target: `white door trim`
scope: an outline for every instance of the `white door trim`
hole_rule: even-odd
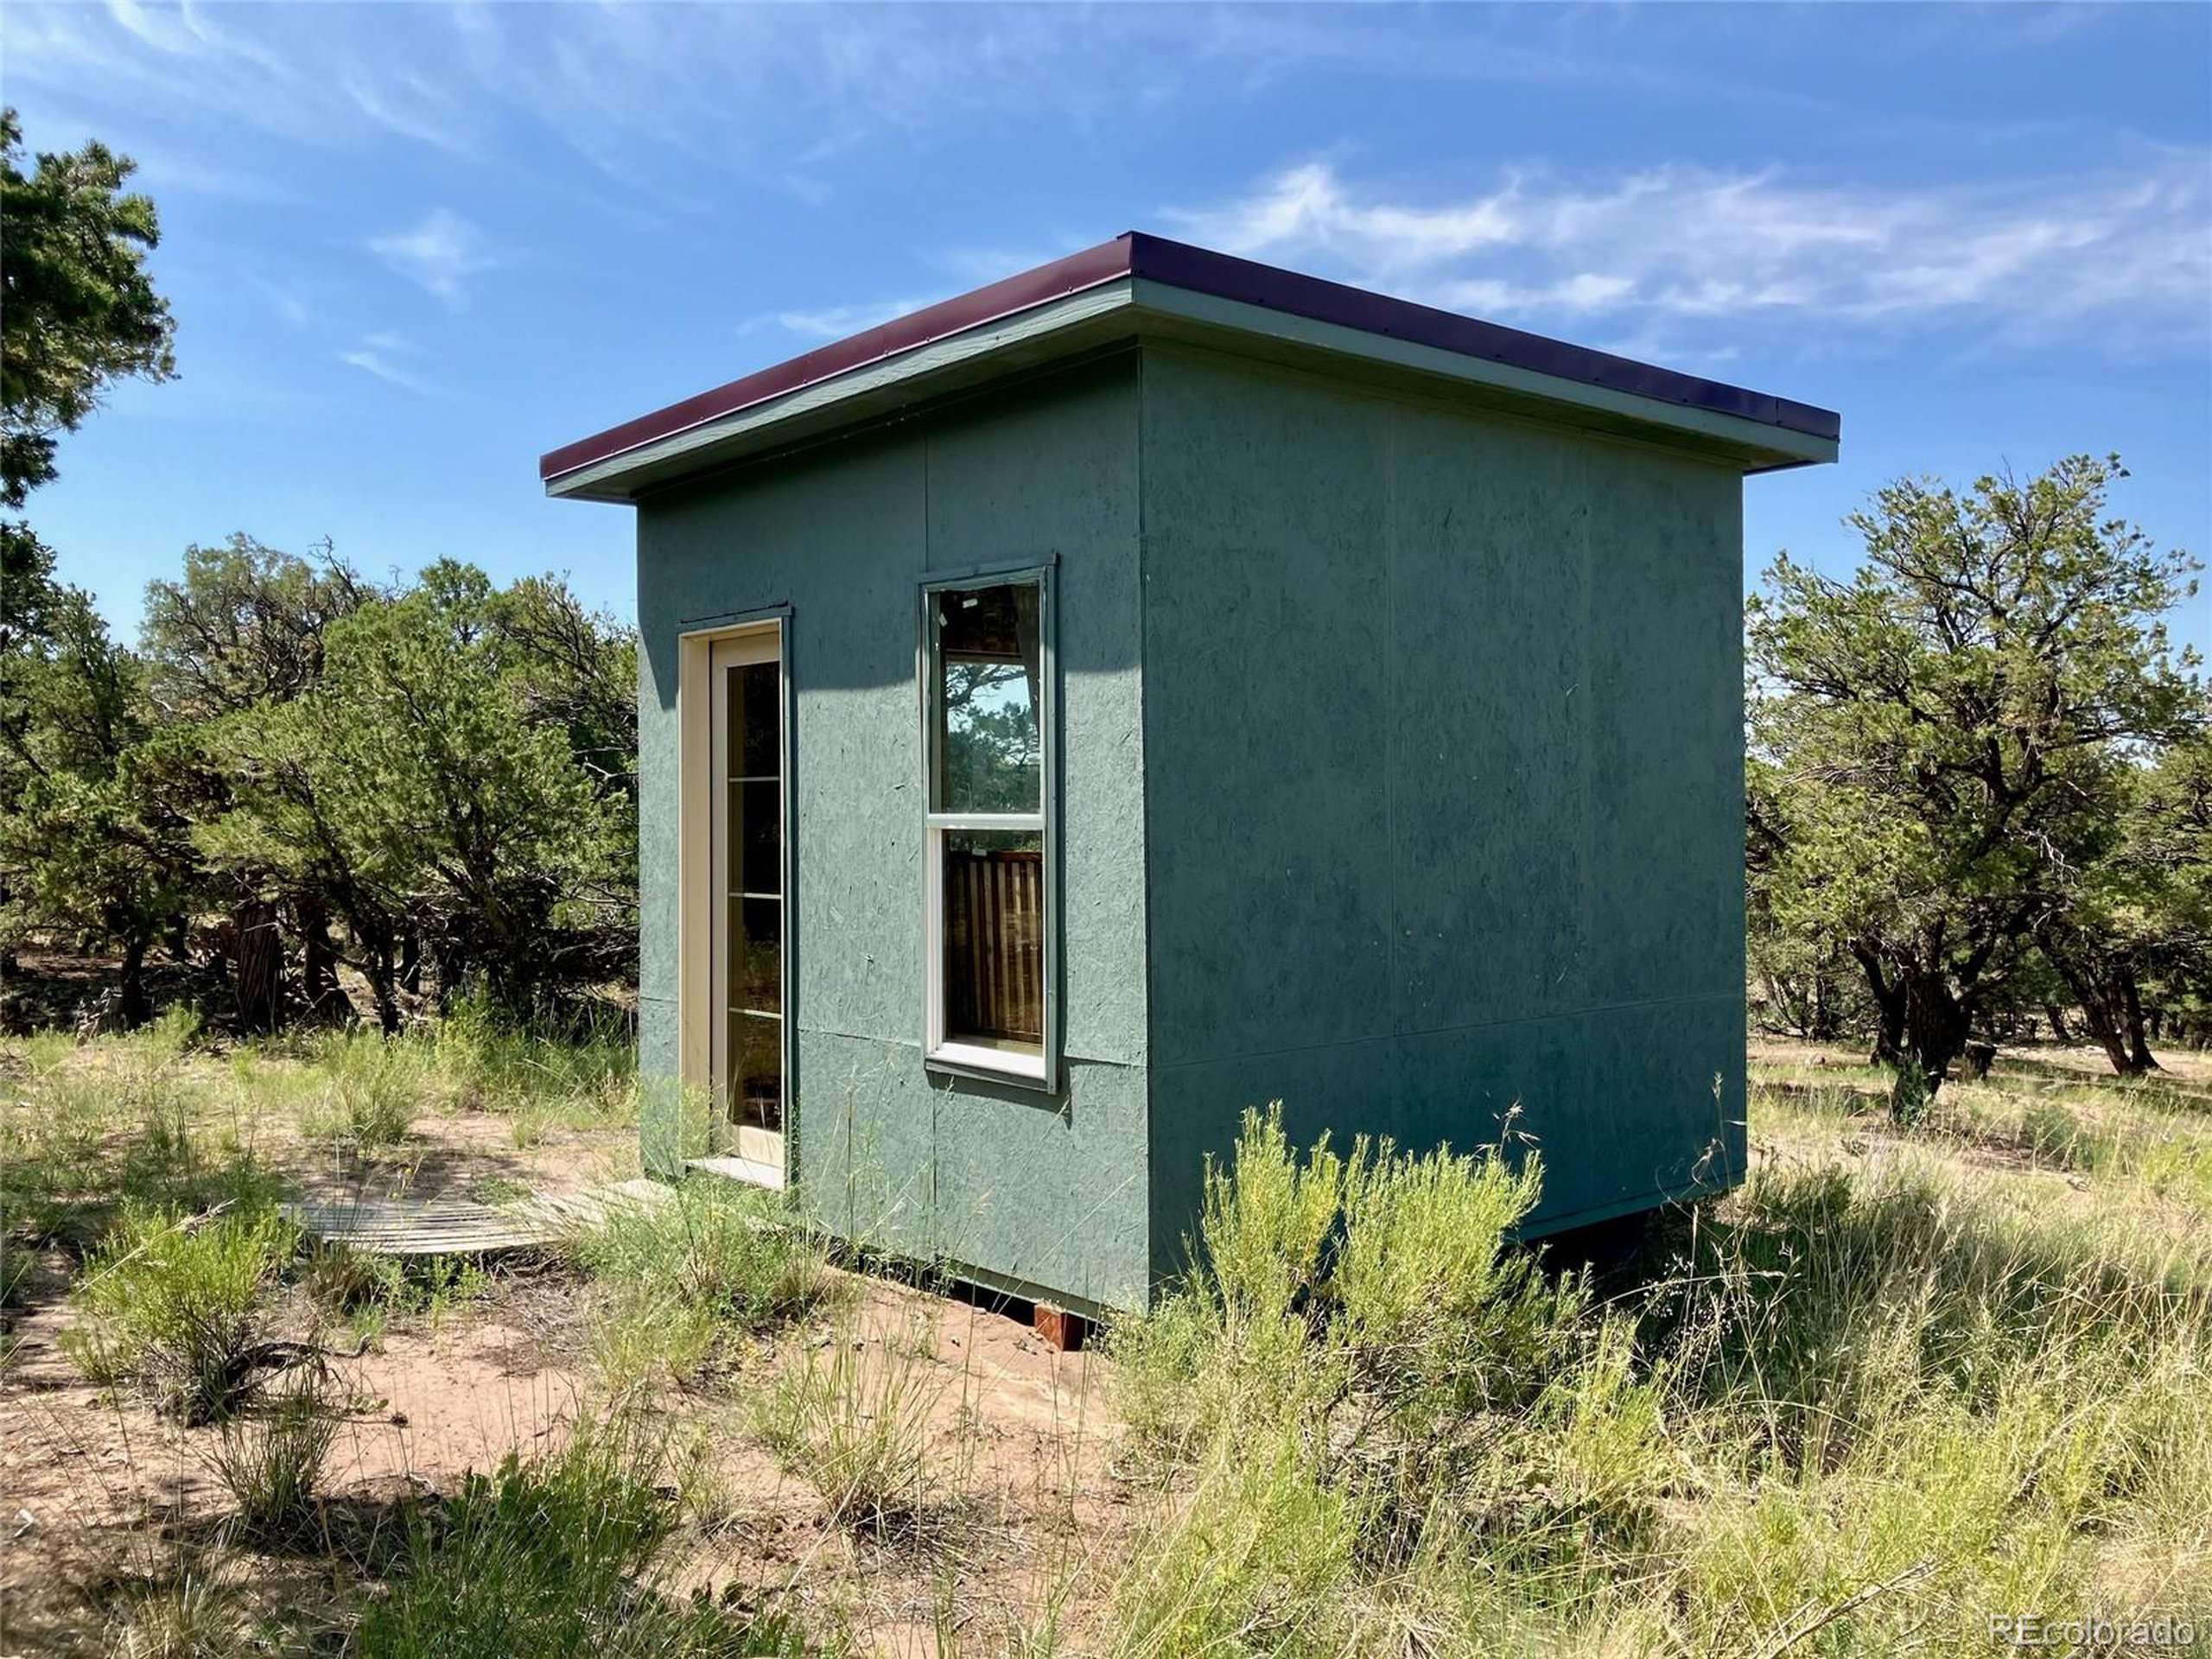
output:
[[[696,1163],[760,1185],[782,1186],[789,1178],[788,1141],[791,1121],[791,982],[792,884],[790,677],[784,618],[777,616],[679,633],[677,641],[678,791],[677,999],[678,1070],[687,1096],[708,1101],[709,1155]],[[778,663],[781,834],[779,1046],[784,1088],[784,1132],[730,1123],[716,1084],[731,957],[718,917],[726,914],[727,849],[722,839],[727,776],[725,681],[717,670],[770,660]]]

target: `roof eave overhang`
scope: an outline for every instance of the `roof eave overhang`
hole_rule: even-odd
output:
[[[1698,452],[1751,474],[1835,461],[1838,439],[1407,340],[1125,273],[932,339],[629,446],[545,476],[544,489],[552,497],[620,503],[751,457],[899,416],[929,402],[1134,338],[1174,341],[1367,380],[1408,386],[1492,409]]]
[[[818,438],[842,428],[878,421],[922,404],[1103,345],[1131,333],[1124,320],[1131,304],[1131,280],[1126,274],[867,362],[544,477],[546,493],[565,499],[625,502],[703,470],[719,468],[757,454]]]

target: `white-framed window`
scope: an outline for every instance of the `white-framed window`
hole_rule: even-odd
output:
[[[1051,1090],[1057,1086],[1058,1027],[1051,572],[1037,569],[927,583],[923,589],[921,671],[925,776],[925,1055],[931,1065]]]

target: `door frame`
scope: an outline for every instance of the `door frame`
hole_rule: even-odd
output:
[[[709,1136],[706,1157],[690,1160],[757,1185],[783,1187],[793,1178],[791,1149],[797,1125],[793,1023],[795,867],[793,761],[795,717],[787,606],[729,616],[711,626],[681,631],[677,637],[677,1009],[678,1074],[686,1096],[705,1098]],[[712,855],[712,821],[716,759],[714,749],[712,654],[717,642],[772,638],[779,665],[781,833],[781,972],[779,1032],[784,1089],[783,1125],[776,1165],[736,1156],[721,1101],[715,1099],[712,1068],[715,868]]]

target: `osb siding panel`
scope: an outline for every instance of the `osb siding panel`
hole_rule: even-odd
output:
[[[1687,1190],[1742,1154],[1740,480],[1729,470],[1674,454],[1190,351],[1160,348],[1145,355],[1146,745],[1151,862],[1154,1242],[1162,1267],[1193,1211],[1203,1155],[1227,1148],[1241,1109],[1281,1097],[1296,1135],[1388,1133],[1416,1146],[1496,1141],[1507,1117],[1538,1145],[1549,1169],[1540,1225]]]
[[[673,1065],[676,902],[676,636],[697,618],[785,602],[798,703],[794,742],[794,1160],[809,1200],[844,1205],[857,1235],[925,1250],[957,1230],[969,1265],[1010,1276],[1050,1237],[1090,1282],[1141,1286],[1146,1259],[1143,1138],[1141,1086],[1114,1077],[1145,1057],[1142,763],[1138,672],[1136,385],[1134,358],[1061,374],[645,504],[639,511],[644,1019],[647,1063]],[[923,988],[921,770],[915,658],[919,582],[931,573],[1056,559],[1063,750],[1064,928],[1070,1083],[1054,1099],[927,1077],[919,1060]],[[939,1212],[944,1170],[957,1172],[961,1217]]]

